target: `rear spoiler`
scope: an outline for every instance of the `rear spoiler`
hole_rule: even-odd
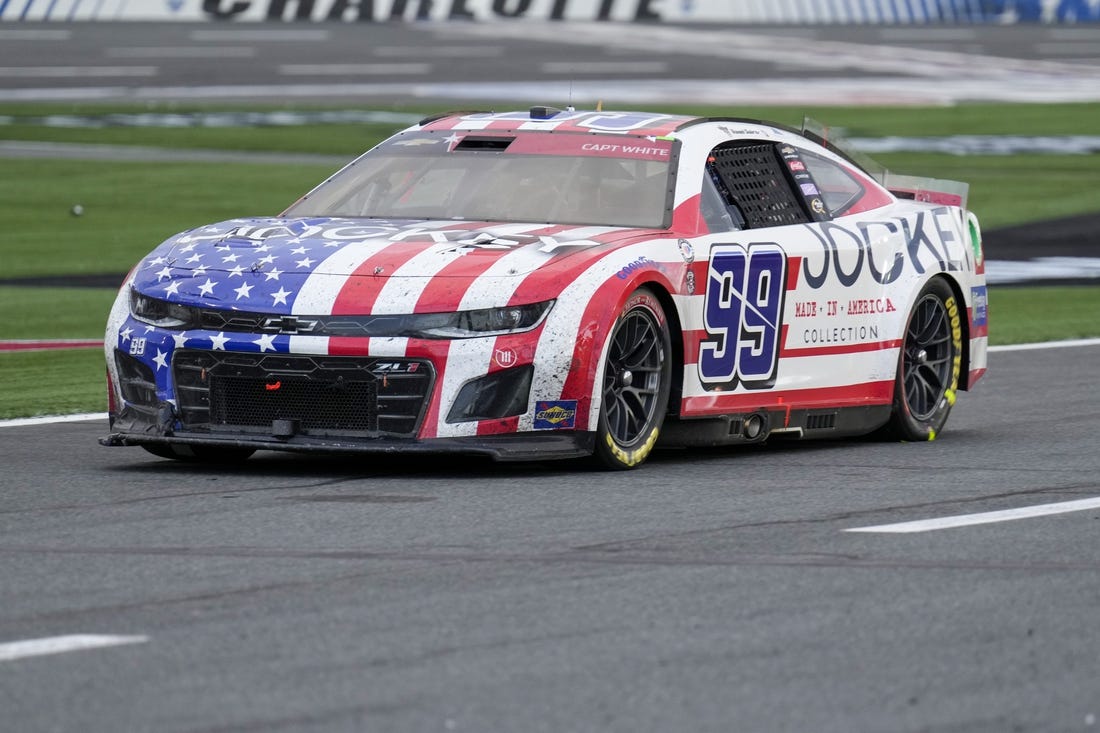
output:
[[[801,132],[802,135],[844,158],[861,169],[897,197],[918,201],[966,208],[969,184],[952,180],[896,174],[859,151],[849,142],[826,126],[810,118],[805,118]]]

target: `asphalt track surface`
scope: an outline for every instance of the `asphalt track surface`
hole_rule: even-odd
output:
[[[207,468],[157,459],[136,448],[101,448],[104,420],[0,427],[0,730],[97,732],[406,731],[540,732],[803,731],[975,732],[1095,730],[1100,714],[1100,548],[1096,541],[1100,509],[1100,403],[1094,381],[1100,345],[993,352],[988,376],[959,402],[941,439],[922,445],[857,441],[771,444],[747,449],[659,452],[640,470],[621,474],[590,471],[573,464],[496,464],[479,460],[333,459],[264,453],[235,468]],[[1028,516],[1069,507],[1078,510],[985,523],[915,532],[848,531],[1015,509]],[[78,43],[42,44],[50,58],[31,65],[91,63],[60,57]],[[0,43],[5,69],[30,47],[8,35]],[[139,42],[105,47],[177,48],[171,38],[144,35]],[[154,82],[190,86],[216,77],[201,65],[194,78]],[[47,87],[4,79],[3,92]],[[427,31],[385,26],[390,40]],[[1016,40],[1019,57],[1040,51]],[[222,59],[219,79],[237,67]],[[103,24],[95,33],[127,33]]]
[[[0,428],[4,496],[0,516],[0,728],[21,731],[526,731],[821,731],[1089,731],[1100,715],[1100,637],[1096,610],[1100,587],[1100,465],[1095,448],[1100,419],[1094,372],[1100,345],[992,353],[989,374],[974,392],[963,394],[941,438],[931,443],[833,442],[772,444],[755,448],[658,452],[640,471],[597,473],[573,464],[496,464],[479,460],[327,459],[261,452],[238,468],[207,468],[157,459],[136,448],[102,448],[103,420]],[[1053,505],[1086,501],[1087,510],[908,533],[847,531],[902,522]],[[11,644],[52,638],[56,654]]]

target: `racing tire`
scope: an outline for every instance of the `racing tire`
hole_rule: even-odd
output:
[[[614,470],[626,470],[638,466],[649,456],[656,442],[667,411],[671,379],[671,346],[669,326],[660,302],[650,289],[644,287],[632,292],[612,327],[603,369],[602,398],[596,436],[595,457],[602,467]]]
[[[960,308],[952,288],[941,278],[934,278],[923,288],[912,309],[907,320],[895,383],[892,415],[885,431],[889,437],[907,441],[933,441],[942,429],[956,400],[962,360],[962,329]]]
[[[236,463],[247,459],[254,453],[255,449],[232,446],[210,446],[175,444],[144,443],[140,446],[151,454],[163,458],[189,462],[220,464]]]

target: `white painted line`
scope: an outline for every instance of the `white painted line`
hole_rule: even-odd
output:
[[[45,416],[40,417],[0,420],[0,428],[42,425],[69,422],[75,422],[97,420],[107,420],[108,416],[106,412],[101,413],[87,413],[63,415]]]
[[[0,662],[38,656],[57,654],[82,650],[148,642],[149,638],[144,636],[90,635],[68,635],[4,643],[0,645]]]
[[[161,58],[184,59],[224,58],[253,58],[256,54],[256,48],[245,46],[214,47],[206,46],[185,46],[183,47],[116,47],[106,49],[105,55],[109,58],[145,58],[154,59]]]
[[[1066,348],[1096,346],[1100,345],[1100,338],[1089,338],[1087,339],[1081,339],[1036,343],[1030,343],[992,346],[988,347],[988,352],[1004,352],[1015,351],[1044,350],[1054,348]]]
[[[366,64],[285,64],[279,66],[279,74],[287,76],[317,76],[340,75],[404,75],[426,74],[431,72],[432,66],[426,63],[370,63]]]
[[[1085,499],[1006,510],[914,521],[892,524],[846,529],[847,532],[888,533],[913,533],[1038,517],[1100,508],[1100,498]]]
[[[62,78],[79,77],[83,78],[100,77],[150,77],[158,75],[158,68],[154,66],[30,66],[26,67],[0,67],[0,77],[13,78]]]
[[[540,65],[541,72],[551,74],[582,74],[625,73],[629,74],[642,73],[663,73],[668,71],[669,66],[667,62],[659,61],[592,62],[587,61],[579,61],[575,62],[545,62]]]

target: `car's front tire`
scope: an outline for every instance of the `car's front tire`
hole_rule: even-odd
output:
[[[892,416],[887,428],[889,435],[902,440],[919,441],[934,440],[942,429],[956,400],[962,360],[962,328],[960,308],[955,295],[945,280],[936,277],[923,288],[914,305],[907,321],[895,384]]]
[[[643,287],[633,292],[627,300],[612,329],[603,371],[602,401],[597,428],[595,456],[604,467],[616,470],[629,469],[641,464],[650,454],[657,440],[667,409],[671,379],[671,351],[669,326],[661,304],[651,290]]]

